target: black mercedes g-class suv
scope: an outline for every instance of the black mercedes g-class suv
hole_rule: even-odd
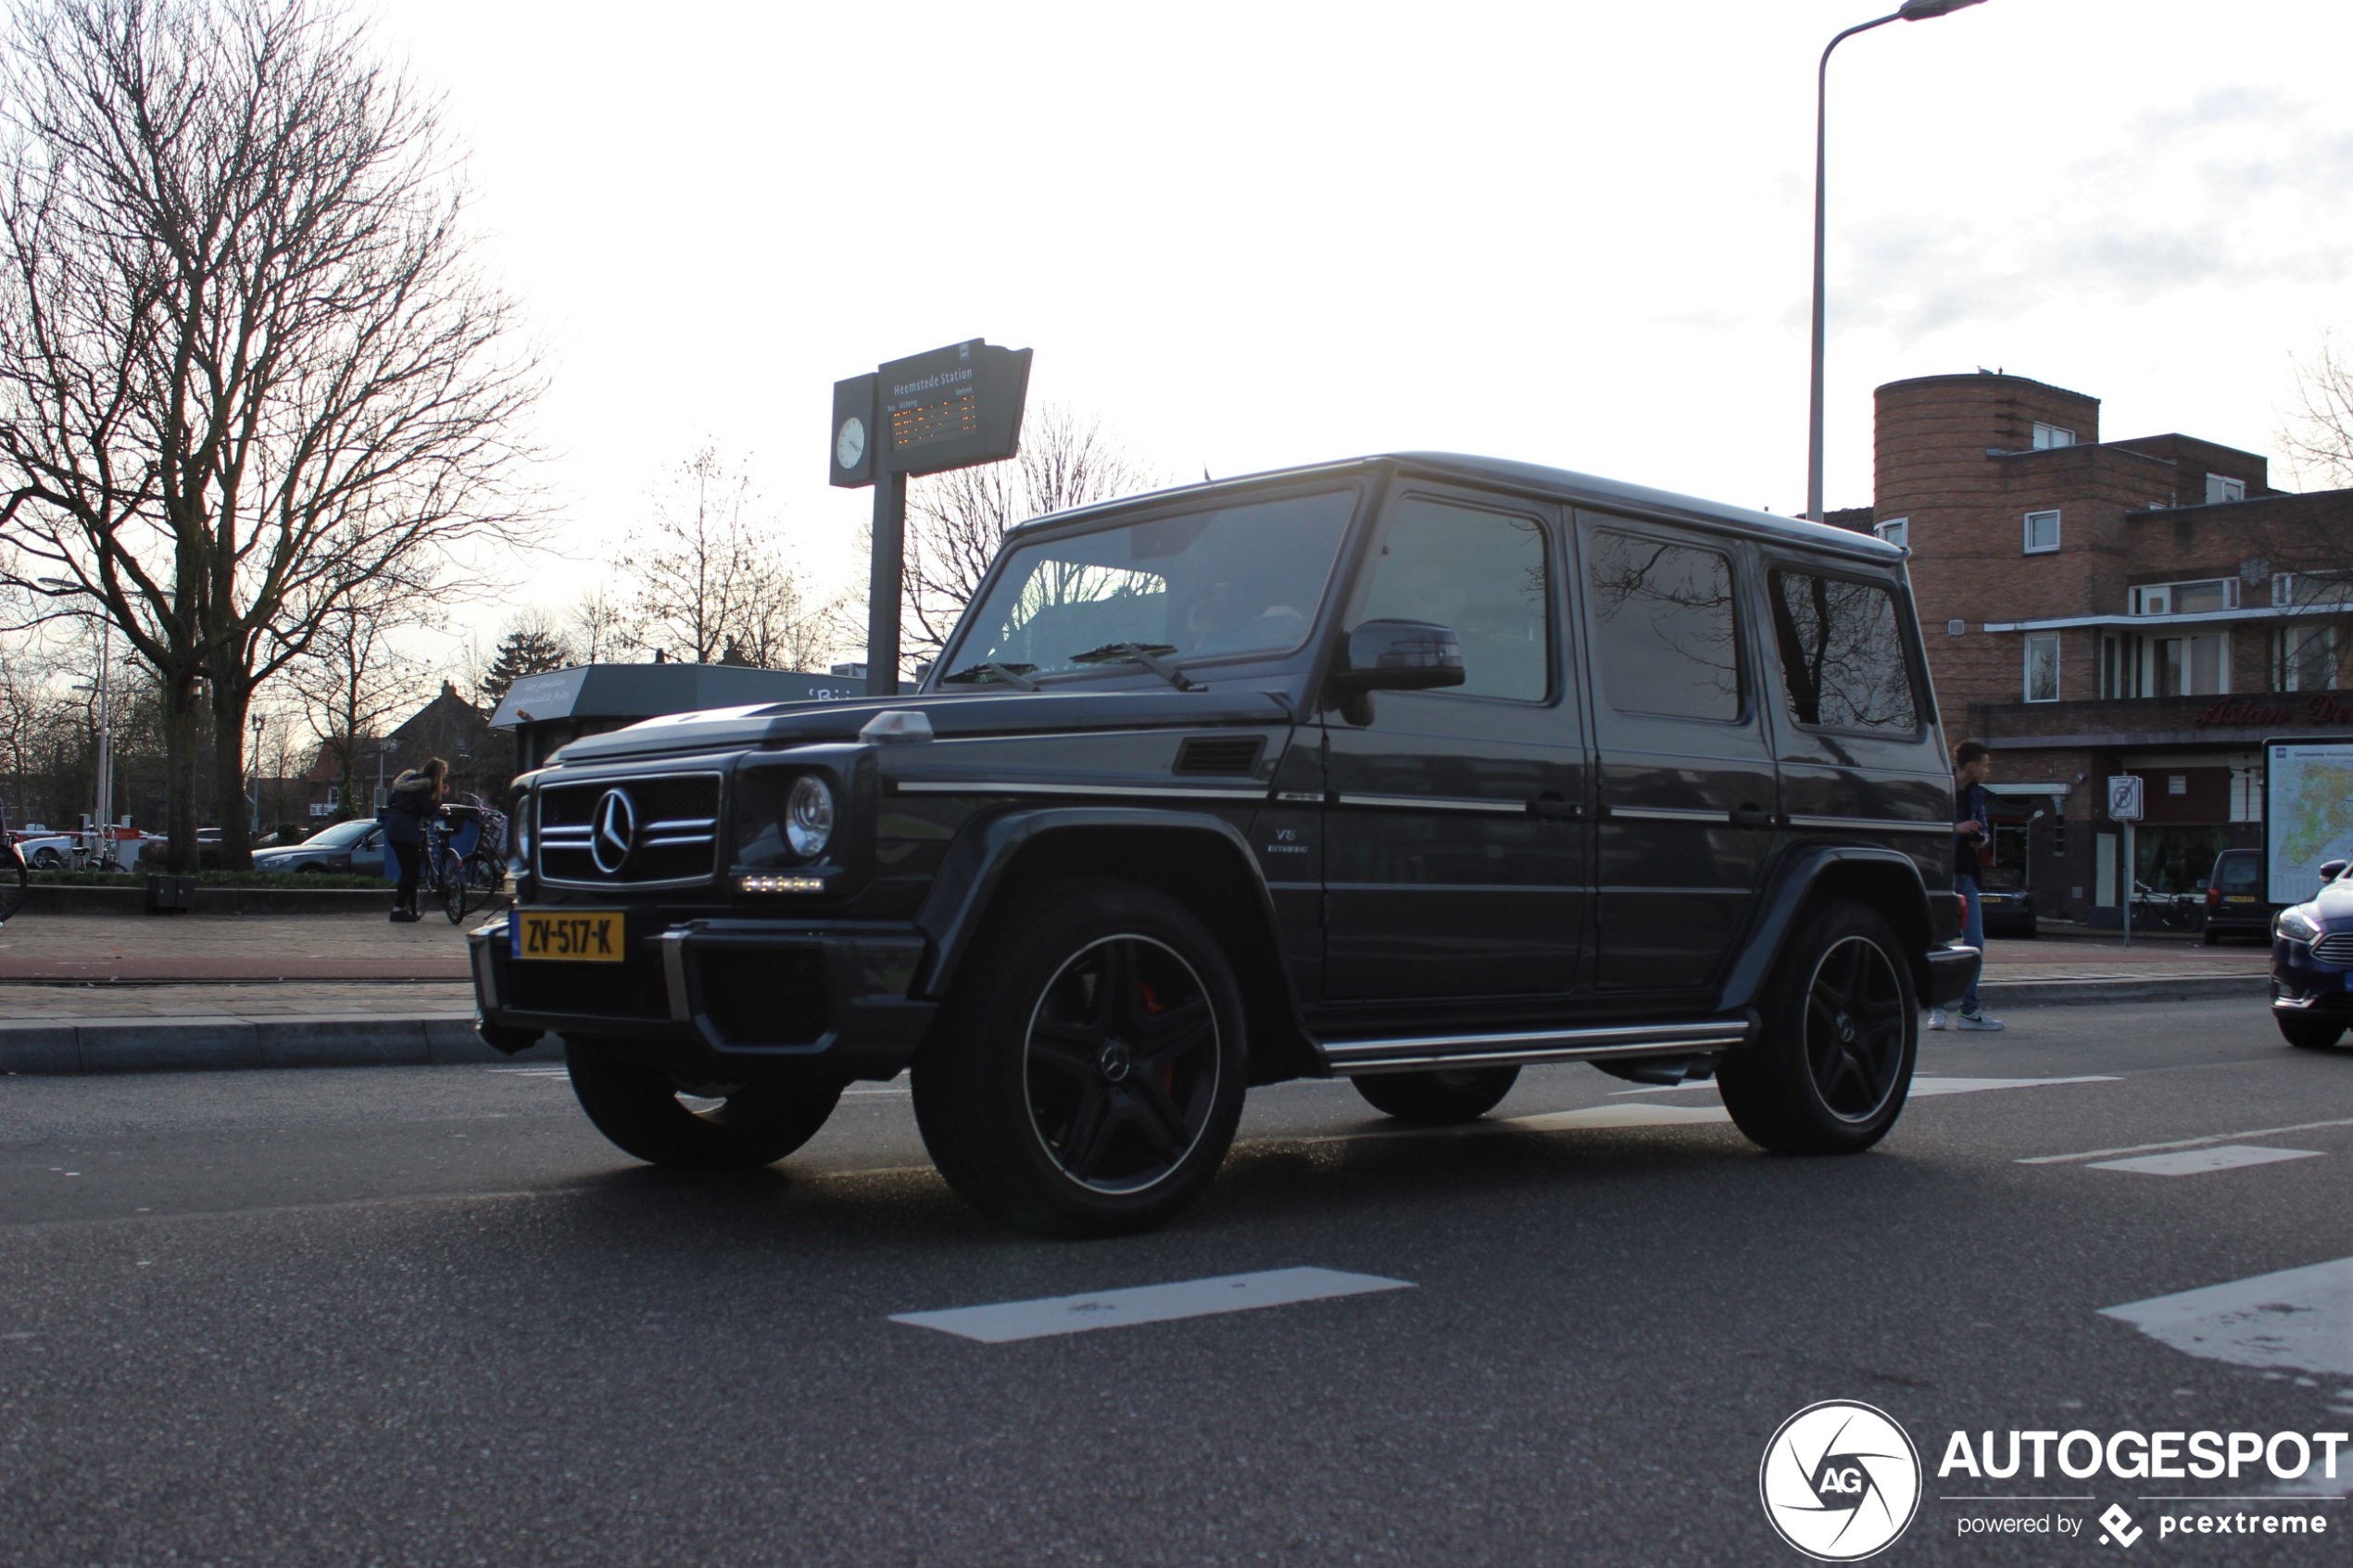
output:
[[[472,935],[483,1036],[510,1051],[558,1032],[585,1111],[624,1151],[661,1165],[741,1169],[777,1160],[818,1131],[848,1082],[911,1073],[921,1135],[952,1187],[991,1216],[1049,1234],[1112,1233],[1161,1222],[1200,1193],[1227,1152],[1248,1084],[1342,1074],[1381,1112],[1422,1122],[1476,1119],[1502,1100],[1522,1063],[1584,1060],[1639,1083],[1714,1077],[1739,1128],[1776,1151],[1848,1153],[1880,1140],[1906,1099],[1921,1006],[1953,1002],[1977,954],[1956,944],[1951,784],[1900,551],[1869,536],[1512,461],[1408,453],[1185,487],[1043,519],[1013,530],[939,660],[912,696],[682,714],[575,742],[519,784],[519,907]]]

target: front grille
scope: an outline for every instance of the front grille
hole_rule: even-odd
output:
[[[2313,957],[2322,962],[2345,966],[2353,966],[2353,932],[2340,932],[2322,936],[2313,947]]]
[[[691,773],[547,785],[538,792],[536,852],[540,874],[551,881],[574,884],[619,886],[707,880],[716,870],[720,784],[717,773]],[[623,854],[613,832],[624,816],[629,829],[627,852]],[[608,816],[603,803],[612,794],[623,797],[626,810]]]

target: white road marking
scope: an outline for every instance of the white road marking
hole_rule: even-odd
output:
[[[2039,1078],[1986,1078],[1921,1075],[1914,1077],[1909,1097],[1914,1099],[1946,1095],[1962,1094],[2029,1086],[2042,1086],[2121,1081],[2117,1075],[2099,1075]]]
[[[1311,1267],[1302,1267],[1113,1290],[1106,1292],[892,1315],[890,1321],[992,1344],[1224,1313],[1376,1292],[1412,1288],[1411,1282]]]
[[[2090,1163],[2087,1168],[2163,1176],[2183,1176],[2320,1156],[2322,1152],[2242,1145],[2223,1145]]]
[[[2100,1311],[2184,1353],[2248,1367],[2287,1369],[2336,1376],[2353,1375],[2353,1257],[2108,1308]]]
[[[2020,1159],[2016,1162],[2032,1165],[2098,1160],[2111,1157],[2196,1148],[2246,1139],[2307,1131],[2353,1126],[2353,1118],[2348,1118],[2241,1131],[2182,1139],[2063,1154]]]
[[[1504,1119],[1500,1125],[1531,1131],[1557,1131],[1728,1123],[1730,1115],[1720,1104],[1710,1106],[1685,1106],[1644,1103],[1623,1106],[1603,1106],[1567,1111],[1538,1114]]]

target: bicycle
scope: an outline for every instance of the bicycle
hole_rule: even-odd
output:
[[[463,922],[469,905],[470,883],[464,856],[453,846],[453,840],[462,829],[434,818],[426,823],[425,862],[420,876],[420,895],[429,893],[439,902],[451,925]]]
[[[13,836],[6,832],[4,815],[0,815],[0,925],[14,918],[23,908],[28,898],[29,871],[25,859]]]

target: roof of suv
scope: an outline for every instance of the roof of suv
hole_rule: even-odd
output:
[[[1465,454],[1411,451],[1371,455],[1328,463],[1304,465],[1180,486],[1052,514],[1020,524],[1020,530],[1061,524],[1135,504],[1318,475],[1343,476],[1386,465],[1412,472],[1468,479],[1517,491],[1646,515],[1702,521],[1775,540],[1881,561],[1900,560],[1906,552],[1870,534],[1539,464]]]

